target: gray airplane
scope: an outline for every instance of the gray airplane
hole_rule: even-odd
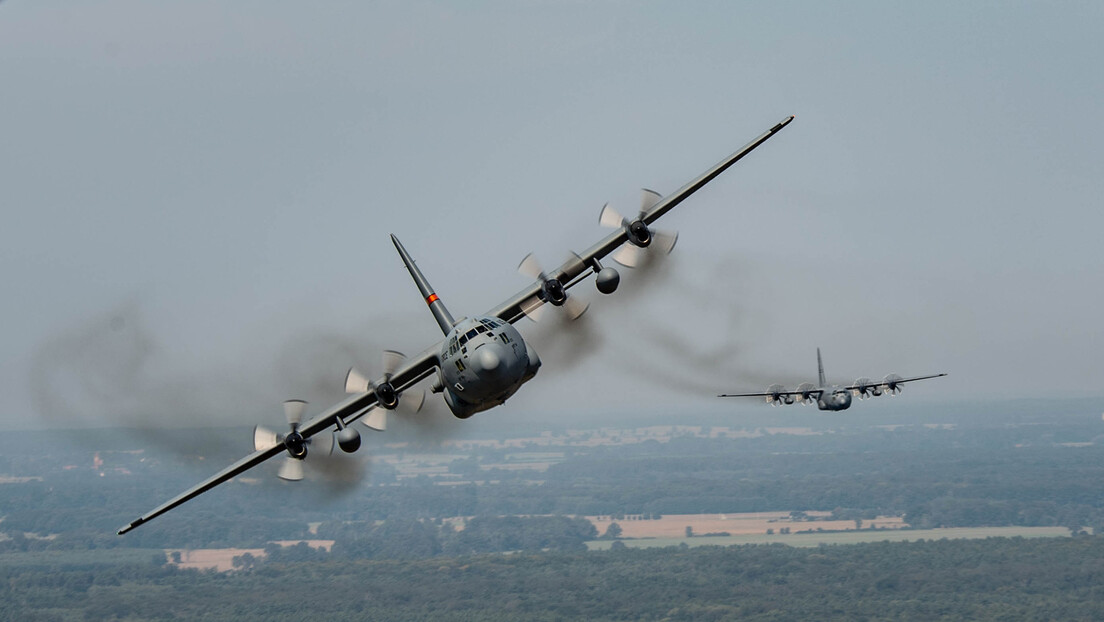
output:
[[[817,347],[818,375],[819,384],[815,386],[811,383],[803,383],[793,390],[788,390],[781,384],[773,384],[763,393],[722,394],[717,397],[763,397],[773,406],[798,403],[807,404],[815,402],[819,410],[840,411],[848,409],[852,403],[852,395],[862,399],[879,396],[884,394],[895,395],[900,393],[905,383],[920,380],[945,376],[947,373],[907,378],[894,374],[886,375],[880,383],[864,377],[856,379],[853,384],[847,386],[833,385],[829,386],[826,381],[820,350]]]
[[[600,293],[612,294],[621,280],[617,270],[600,263],[607,255],[625,267],[637,266],[645,252],[670,252],[678,236],[652,229],[650,225],[790,123],[794,117],[789,116],[667,197],[645,190],[639,214],[625,218],[606,205],[599,216],[600,224],[617,230],[555,269],[546,273],[530,255],[523,260],[518,270],[535,280],[532,284],[482,315],[455,320],[398,239],[390,237],[445,338],[409,360],[395,351],[384,352],[383,375],[373,379],[353,369],[346,376],[346,390],[354,395],[302,423],[307,403],[294,399],[283,404],[290,430],[282,434],[257,427],[254,436],[255,452],[119,529],[120,536],[208,490],[282,453],[287,457],[278,474],[289,481],[303,479],[303,462],[309,451],[331,451],[335,442],[344,452],[355,452],[362,442],[358,431],[350,425],[359,420],[372,429],[383,430],[386,413],[406,403],[416,410],[424,400],[411,387],[427,378],[432,378],[432,390],[441,394],[454,416],[463,419],[503,403],[538,372],[542,361],[513,325],[526,315],[535,320],[545,304],[563,308],[573,320],[586,310],[586,305],[568,296],[567,291],[593,273]]]

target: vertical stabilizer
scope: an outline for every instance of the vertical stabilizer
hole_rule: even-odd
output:
[[[820,348],[818,346],[817,350],[818,372],[819,387],[825,387],[828,385],[826,383],[824,369],[821,356]]]
[[[391,238],[402,259],[444,334],[448,335],[453,327],[454,319],[427,281],[398,239],[392,233]]]

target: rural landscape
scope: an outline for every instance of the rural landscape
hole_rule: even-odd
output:
[[[225,456],[163,452],[155,439],[123,430],[90,430],[75,434],[19,431],[4,439],[0,504],[1,620],[150,619],[291,619],[305,611],[332,619],[456,617],[471,619],[790,619],[855,619],[852,597],[862,594],[862,620],[947,615],[977,619],[1048,617],[1091,619],[1102,614],[1099,581],[1104,550],[1104,506],[1098,483],[1104,475],[1104,424],[1093,400],[1056,401],[1010,401],[971,406],[968,416],[949,415],[956,408],[886,404],[875,418],[855,415],[832,418],[773,410],[746,426],[747,415],[685,417],[695,424],[587,429],[571,421],[559,426],[520,424],[515,434],[431,438],[399,431],[369,437],[365,459],[337,455],[306,482],[284,483],[263,469],[123,537],[113,532],[127,517],[188,482]],[[174,431],[180,445],[249,436],[236,429]],[[233,454],[233,442],[207,444]]]

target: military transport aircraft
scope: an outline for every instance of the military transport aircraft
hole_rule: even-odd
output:
[[[853,395],[861,399],[886,394],[895,395],[900,393],[905,383],[920,380],[945,376],[946,373],[924,376],[905,378],[895,374],[886,375],[882,381],[877,382],[865,377],[859,378],[849,386],[827,385],[820,351],[817,347],[818,375],[819,385],[815,386],[811,383],[803,383],[793,390],[786,390],[782,384],[771,385],[764,393],[722,394],[717,397],[765,397],[767,402],[772,405],[800,403],[807,404],[815,401],[819,410],[840,411],[847,409],[851,406]]]
[[[527,316],[535,318],[545,304],[562,307],[572,319],[586,310],[586,305],[568,296],[568,290],[594,272],[598,291],[613,294],[621,280],[617,270],[600,263],[607,255],[622,265],[633,268],[642,258],[641,252],[653,249],[670,252],[677,236],[649,228],[651,224],[786,126],[795,117],[789,116],[666,198],[646,189],[638,215],[624,218],[607,204],[598,218],[601,225],[617,229],[597,243],[552,271],[544,271],[529,255],[518,268],[535,282],[483,315],[455,320],[398,239],[390,237],[445,338],[408,360],[397,352],[385,352],[383,376],[373,380],[352,369],[346,377],[346,388],[353,396],[301,424],[307,403],[293,399],[283,404],[290,430],[282,435],[259,428],[255,429],[255,452],[119,529],[121,535],[261,463],[282,453],[288,456],[278,475],[287,480],[302,479],[302,462],[310,450],[330,451],[335,442],[345,452],[355,452],[361,444],[359,432],[349,425],[361,419],[372,429],[384,427],[383,415],[399,406],[403,393],[422,380],[433,376],[433,392],[440,392],[454,416],[463,419],[503,403],[536,374],[541,364],[539,357],[512,324]],[[422,399],[414,398],[416,408]]]

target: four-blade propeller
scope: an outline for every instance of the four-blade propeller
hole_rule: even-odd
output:
[[[278,475],[281,479],[292,481],[302,480],[304,476],[303,461],[307,457],[309,447],[328,456],[333,450],[333,437],[329,434],[319,434],[307,439],[298,431],[307,403],[301,400],[289,400],[284,402],[284,409],[289,428],[288,434],[281,434],[262,426],[256,426],[254,430],[254,450],[265,451],[284,444],[288,454],[284,462],[279,468]]]
[[[381,382],[375,382],[355,368],[350,368],[346,376],[345,391],[350,394],[365,393],[374,390],[378,404],[368,409],[368,413],[360,420],[371,429],[383,432],[386,428],[386,411],[399,409],[406,413],[416,413],[420,411],[425,401],[425,389],[414,389],[400,392],[395,390],[390,381],[395,372],[400,368],[406,357],[402,353],[392,350],[385,350],[382,355],[382,366],[383,374]]]
[[[521,306],[525,315],[535,322],[539,320],[543,313],[544,303],[549,303],[565,310],[570,320],[574,320],[581,316],[590,305],[568,295],[566,288],[559,278],[549,276],[531,252],[519,264],[518,271],[523,275],[536,280],[540,283],[541,289],[538,294],[523,302]],[[581,261],[577,254],[573,254],[575,258]]]
[[[654,191],[643,188],[640,211],[634,220],[626,219],[607,203],[603,206],[599,219],[600,225],[610,228],[624,228],[629,240],[613,253],[612,258],[621,265],[631,268],[639,267],[647,256],[644,251],[649,248],[657,249],[666,254],[672,251],[678,239],[678,233],[650,228],[642,221],[646,214],[662,197]]]

